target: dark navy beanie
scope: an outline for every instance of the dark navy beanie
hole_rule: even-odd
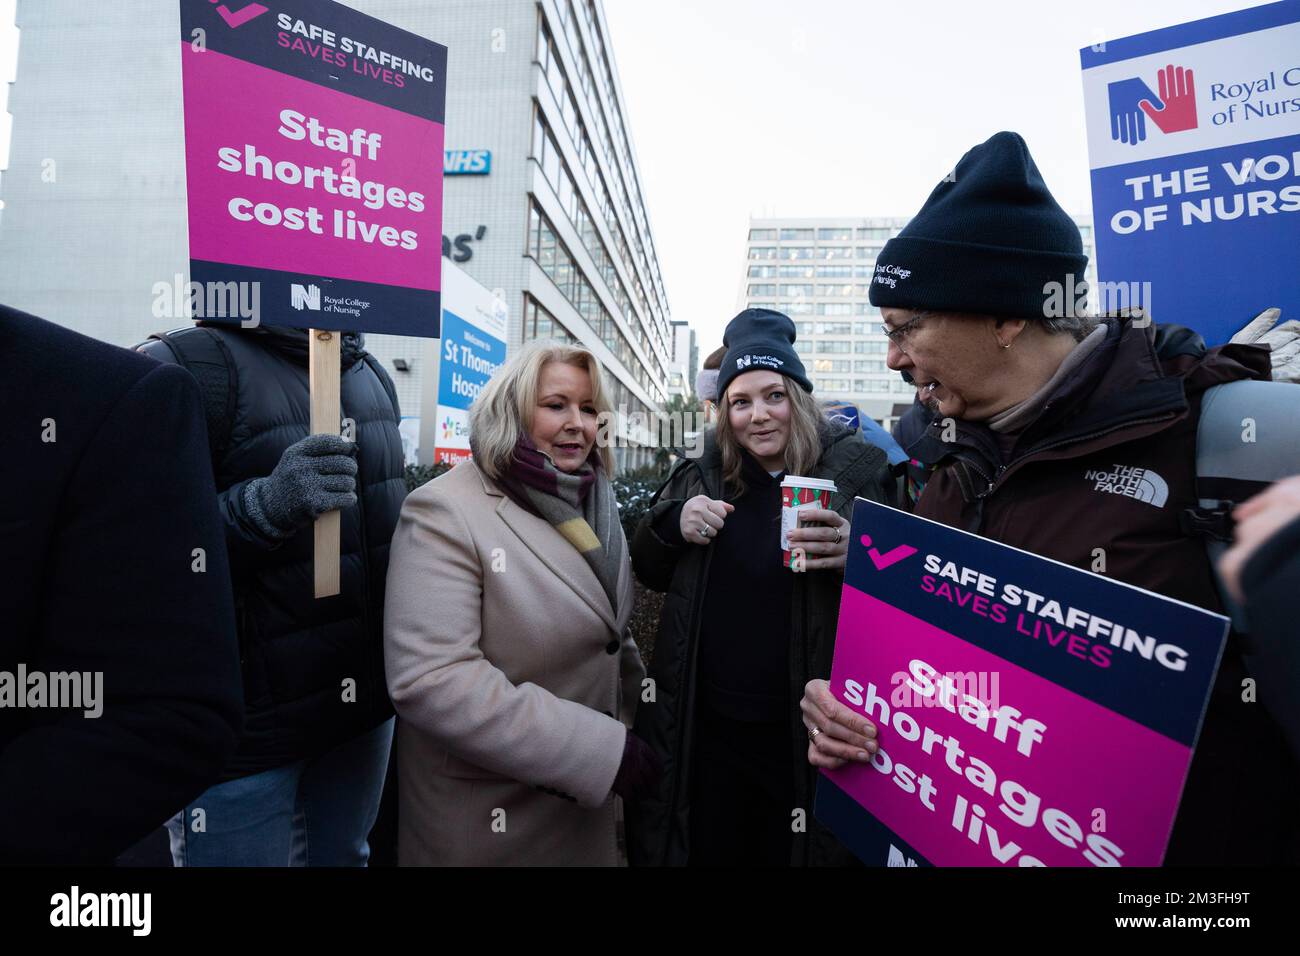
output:
[[[1084,288],[1087,263],[1078,227],[1052,197],[1021,136],[1004,130],[968,151],[947,178],[938,184],[915,217],[880,251],[868,296],[873,306],[985,314],[1027,319],[1044,317],[1053,282],[1063,290]],[[1072,302],[1074,297],[1066,290],[1063,298]]]
[[[810,394],[814,389],[800,360],[793,347],[796,337],[796,328],[792,320],[782,313],[767,309],[751,308],[740,313],[731,320],[725,330],[723,344],[727,349],[720,366],[717,387],[719,399],[724,396],[731,381],[738,375],[748,371],[768,369],[790,377]]]

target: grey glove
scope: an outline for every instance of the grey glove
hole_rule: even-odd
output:
[[[355,444],[338,436],[319,434],[309,436],[286,449],[270,476],[249,480],[243,492],[245,510],[252,524],[267,537],[277,540],[289,538],[322,513],[356,505],[355,482],[357,465],[354,459]]]
[[[1276,324],[1280,316],[1280,309],[1271,308],[1264,311],[1230,339],[1231,343],[1265,345],[1271,348],[1272,377],[1274,381],[1300,382],[1300,321],[1292,320]]]

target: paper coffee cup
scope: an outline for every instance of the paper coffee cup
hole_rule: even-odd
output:
[[[794,475],[787,475],[782,483],[781,543],[783,554],[783,567],[790,567],[792,558],[788,534],[799,526],[799,510],[807,508],[831,510],[831,496],[839,490],[833,481]]]

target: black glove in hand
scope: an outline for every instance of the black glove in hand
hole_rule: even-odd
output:
[[[357,465],[354,459],[355,444],[339,436],[319,434],[309,436],[287,448],[270,476],[249,481],[244,488],[244,505],[249,518],[264,535],[277,540],[289,537],[321,514],[333,510],[347,508],[356,504],[355,483]]]
[[[629,730],[626,735],[623,757],[612,787],[614,793],[626,800],[635,800],[650,793],[662,774],[662,763],[653,749],[639,737]]]

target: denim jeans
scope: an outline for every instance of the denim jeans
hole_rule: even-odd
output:
[[[378,814],[395,722],[391,720],[316,757],[216,785],[198,797],[167,823],[174,866],[366,866],[370,854],[367,838]]]

